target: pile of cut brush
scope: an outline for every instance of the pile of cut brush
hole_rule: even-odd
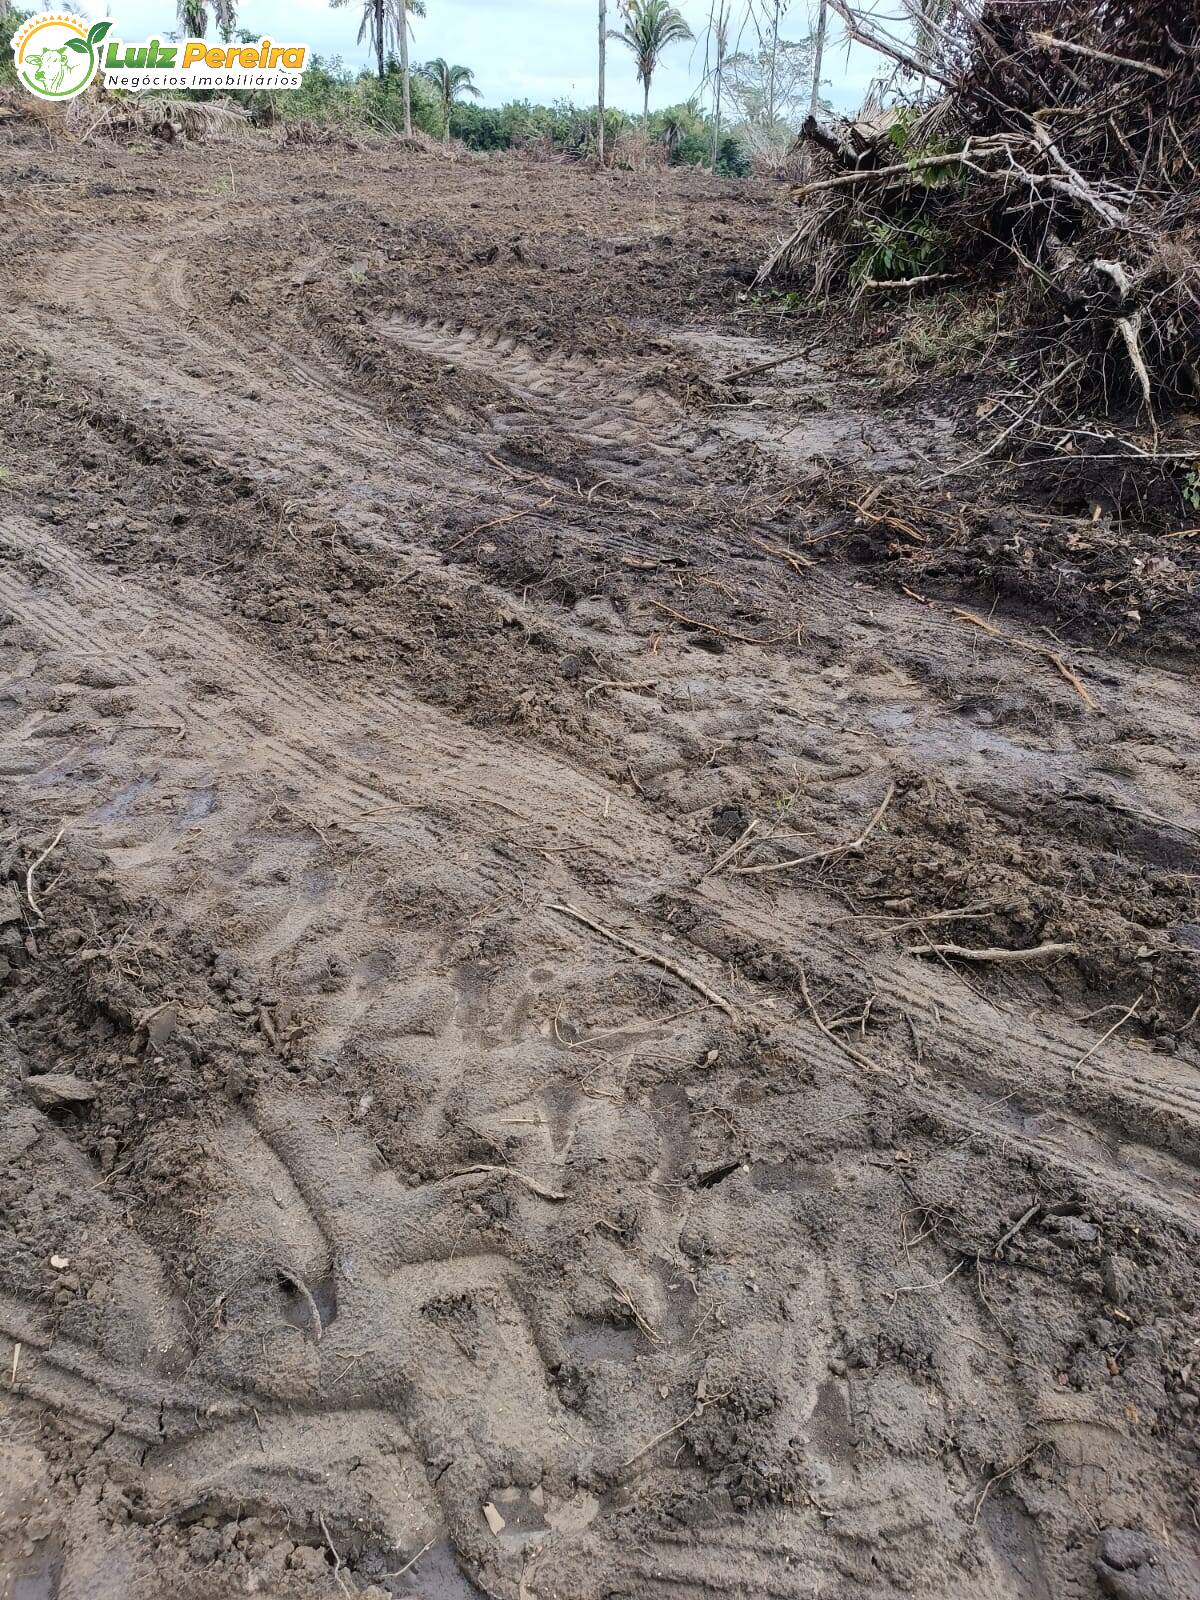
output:
[[[1195,0],[967,0],[948,9],[917,7],[916,38],[893,36],[848,0],[829,0],[854,38],[892,59],[896,75],[923,86],[915,102],[868,112],[833,132],[809,120],[801,137],[810,155],[811,180],[795,191],[803,206],[799,225],[764,264],[758,279],[797,286],[818,297],[1003,286],[1009,314],[1023,338],[1020,380],[989,413],[995,425],[987,451],[1090,466],[1093,485],[1105,482],[1110,502],[1200,511],[1200,111],[1200,7]]]

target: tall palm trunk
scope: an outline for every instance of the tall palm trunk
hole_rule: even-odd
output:
[[[644,80],[644,112],[643,114],[644,126],[648,131],[648,105],[650,89],[650,78],[648,74]]]
[[[809,112],[810,116],[815,117],[818,108],[821,71],[827,23],[827,7],[826,0],[820,0],[818,20],[814,46],[813,73]]]
[[[408,24],[408,13],[407,0],[401,0],[400,52],[402,73],[402,87],[404,130],[405,136],[411,138],[412,134],[411,99],[411,81],[409,55]]]
[[[374,25],[377,60],[378,76],[381,81],[385,78],[385,50],[384,37],[385,17],[384,0],[374,0]]]
[[[444,114],[443,131],[443,149],[448,150],[450,139],[450,130],[451,110],[449,98],[444,101],[443,110]]]
[[[721,123],[723,72],[728,40],[728,15],[725,0],[719,0],[715,29],[717,56],[715,75],[715,84],[710,166],[715,169],[719,152]]]
[[[597,142],[599,161],[602,168],[605,163],[605,75],[606,53],[606,0],[599,0],[599,54],[598,77],[598,113]]]
[[[822,63],[827,24],[827,0],[820,0],[812,69],[813,73],[809,110],[809,119],[815,119],[818,110]],[[805,176],[810,172],[812,164],[812,145],[807,142],[803,145],[802,158],[802,171]]]
[[[778,49],[780,0],[774,0],[766,112],[769,127],[773,125],[775,116],[777,51]]]

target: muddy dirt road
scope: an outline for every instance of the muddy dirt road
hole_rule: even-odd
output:
[[[907,571],[855,565],[849,514],[824,492],[840,471],[927,474],[964,445],[938,415],[883,413],[819,354],[730,383],[792,337],[745,299],[746,272],[785,223],[783,200],[745,184],[383,154],[113,148],[83,155],[19,129],[2,146],[4,442],[0,488],[0,1594],[29,1597],[401,1595],[581,1600],[612,1596],[1183,1597],[1197,1592],[1200,724],[1194,659],[1054,610],[1055,582],[932,593]]]

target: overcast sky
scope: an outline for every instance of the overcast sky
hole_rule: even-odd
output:
[[[472,67],[486,104],[526,98],[545,103],[561,97],[585,104],[595,103],[598,0],[426,0],[428,17],[414,19],[413,61],[439,56]],[[344,9],[332,10],[326,0],[239,0],[239,23],[278,41],[306,43],[323,56],[340,55],[350,66],[364,64],[367,52],[355,44],[362,0],[350,0]],[[697,43],[671,46],[653,82],[651,105],[660,107],[687,99],[704,75],[706,30],[711,0],[676,0],[697,36]],[[830,36],[822,76],[829,82],[824,94],[841,110],[856,109],[879,59],[855,45],[848,53],[837,19],[830,14]],[[119,37],[135,40],[172,31],[176,26],[173,0],[85,0],[91,16],[112,15]],[[608,100],[629,110],[641,110],[641,94],[630,53],[622,46],[609,42]],[[802,37],[810,31],[809,0],[790,0],[781,33],[786,38]],[[753,46],[753,29],[746,30],[744,46]],[[615,23],[616,0],[610,0],[609,13]],[[757,0],[755,11],[766,10],[762,0]],[[746,8],[735,0],[735,15]]]

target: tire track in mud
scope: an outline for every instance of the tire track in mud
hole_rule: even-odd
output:
[[[78,552],[77,540],[12,517],[0,529],[20,558],[0,567],[0,597],[17,619],[19,680],[72,683],[69,661],[117,658],[136,704],[83,737],[45,701],[5,733],[23,749],[41,726],[88,814],[122,798],[133,773],[153,780],[107,828],[118,878],[161,891],[175,888],[177,810],[158,812],[158,791],[201,780],[216,808],[198,820],[204,857],[169,912],[180,936],[218,925],[251,993],[306,997],[313,1014],[298,1078],[261,1048],[249,1057],[263,1084],[242,1107],[198,1085],[215,1206],[196,1224],[199,1282],[229,1292],[226,1328],[196,1334],[197,1381],[261,1397],[261,1417],[153,1446],[145,1481],[163,1524],[238,1502],[316,1528],[323,1513],[344,1553],[386,1536],[407,1558],[447,1527],[466,1571],[494,1596],[611,1592],[792,1594],[833,1582],[956,1596],[969,1570],[981,1596],[1009,1596],[1032,1567],[1050,1588],[1081,1568],[1006,1495],[1020,1534],[977,1513],[980,1488],[1028,1449],[1030,1429],[1117,1428],[1101,1469],[1113,1479],[1104,1515],[1132,1520],[1148,1483],[1164,1525],[1178,1514],[1175,1443],[1152,1452],[1102,1390],[1065,1388],[1037,1329],[1101,1311],[1095,1249],[1081,1266],[1034,1223],[1038,1249],[1014,1268],[1024,1295],[963,1264],[1015,1193],[1070,1194],[1126,1248],[1137,1228],[1193,1251],[1197,1096],[1185,1060],[1157,1062],[1118,1037],[1081,1064],[1098,1033],[1073,1023],[1051,989],[1001,1011],[958,978],[837,933],[823,885],[806,883],[772,901],[726,876],[696,880],[704,859],[669,793],[609,783],[586,763],[430,706],[416,684],[388,690],[323,666],[301,678],[254,624],[221,621],[227,593],[206,577],[166,595],[156,575],[121,580]],[[98,262],[110,276],[109,321],[85,320],[82,365],[191,431],[212,460],[265,464],[274,437],[298,468],[310,452],[331,465],[330,420],[374,481],[474,503],[482,444],[535,420],[642,495],[704,468],[688,422],[661,429],[661,399],[596,366],[439,321],[394,321],[383,336],[508,387],[518,405],[476,440],[389,433],[372,399],[332,363],[255,343],[255,361],[189,341],[201,373],[184,383],[173,370],[193,280],[181,254],[144,234],[79,250],[61,287],[87,308]],[[754,783],[796,761],[788,730],[800,705],[840,757],[861,742],[843,699],[810,662],[736,647],[715,659],[683,646],[654,661],[678,722],[712,737],[692,693],[718,685],[731,712],[763,718],[763,736],[737,765]],[[567,899],[644,946],[667,949],[736,1003],[744,1026],[673,1012],[697,999],[544,907]],[[789,978],[798,958],[816,982],[887,1004],[860,1047],[906,1083],[866,1073],[815,1027]],[[560,1532],[537,1553],[491,1538],[479,1507],[516,1481],[544,1488]],[[878,632],[904,636],[908,660],[941,666],[960,632],[915,608],[879,602]],[[1066,1455],[1039,1490],[1054,1528],[1076,1527]],[[1170,707],[1171,675],[1121,669],[1120,699]],[[860,605],[843,580],[818,574],[802,602],[811,613]],[[322,1451],[340,1465],[349,1443],[365,1466],[330,1487],[304,1475]],[[182,1206],[151,1174],[128,1190],[141,1215]],[[669,776],[690,766],[671,735],[648,731],[645,745]],[[273,841],[266,826],[280,780],[301,824]],[[922,686],[918,716],[952,744],[956,721]],[[304,1278],[326,1323],[318,1347],[309,1308],[275,1271]],[[637,551],[655,543],[587,518],[585,532]],[[213,414],[231,374],[266,393]],[[132,739],[139,719],[179,721],[185,738]],[[642,1495],[681,1506],[685,1533],[637,1507]],[[68,346],[26,316],[21,331],[64,363]],[[963,1172],[962,1219],[937,1187],[948,1165]],[[902,1219],[911,1207],[942,1220],[911,1246]],[[4,1322],[44,1338],[28,1306],[5,1300]],[[648,645],[640,635],[613,643],[641,678]],[[254,868],[239,878],[226,861],[234,825]],[[320,889],[299,893],[294,868],[301,839]],[[334,957],[351,970],[328,992],[312,979]],[[49,817],[49,792],[31,787],[25,819]],[[926,1028],[922,1063],[895,1016]],[[1186,783],[1174,775],[1168,809],[1186,818]],[[1082,738],[1059,777],[1087,770]],[[566,1196],[541,1199],[504,1167]],[[220,218],[200,222],[192,239],[220,239]],[[1136,1489],[1121,1480],[1119,1453],[1136,1462]],[[1177,705],[1168,726],[1195,734]]]
[[[384,698],[368,706],[357,729],[342,708],[277,671],[257,666],[244,647],[209,625],[197,641],[188,616],[149,598],[127,580],[119,585],[119,600],[103,577],[88,573],[66,548],[38,536],[29,548],[59,581],[66,580],[96,609],[128,612],[139,635],[152,628],[158,637],[191,638],[204,651],[188,660],[189,669],[228,679],[235,660],[242,693],[249,685],[263,705],[286,706],[310,728],[336,726],[348,745],[372,728],[403,722],[423,767],[420,786],[404,783],[403,768],[390,764],[386,791],[333,775],[347,760],[319,746],[263,736],[257,723],[208,714],[201,732],[254,755],[258,775],[283,773],[296,785],[297,805],[317,810],[318,826],[367,826],[380,847],[403,851],[441,849],[435,832],[414,839],[413,824],[450,782],[481,805],[525,816],[527,826],[561,800],[571,778],[560,767],[548,768],[539,786],[546,802],[530,806],[530,787],[539,788],[529,757],[522,757],[520,786],[504,792],[502,775],[513,764],[499,753],[480,770],[477,740],[472,740],[473,761],[464,767],[465,745],[438,721],[413,729],[412,707]],[[1025,1069],[1005,1066],[1006,1053],[1020,1063],[1039,1057],[1062,1077],[1056,1094],[1039,1089],[1046,1109],[1098,1097],[1097,1113],[1081,1121],[1077,1108],[1063,1114],[1062,1133],[1089,1128],[1123,1134],[1132,1117],[1144,1140],[1157,1138],[1160,1176],[1181,1195],[1196,1192],[1194,1167],[1173,1165],[1162,1143],[1164,1138],[1193,1163],[1199,1153],[1200,1093],[1186,1080],[1189,1069],[1164,1067],[1151,1077],[1135,1053],[1113,1046],[1101,1057],[1078,1066],[1088,1049],[1088,1036],[1077,1030],[1057,1038],[1048,1026],[1024,1026],[1019,1018],[990,1019],[972,992],[931,976],[921,961],[863,965],[860,980],[903,1015],[920,1017],[938,1041],[925,1057],[943,1081],[1010,1095],[1023,1083]],[[629,843],[640,832],[636,808],[611,813],[619,847],[604,817],[609,792],[598,787],[581,793],[572,804],[573,835],[593,853],[630,869]],[[12,586],[0,576],[0,598],[37,625],[48,621],[58,648],[73,657],[93,657],[102,641],[80,616]],[[1015,1148],[1044,1150],[1071,1164],[1060,1138],[1028,1137],[1006,1118],[988,1119],[981,1101],[974,1114],[925,1086],[931,1109],[964,1130],[989,1127]],[[777,945],[774,921],[758,921],[743,894],[730,897],[709,887],[704,894],[711,914],[718,907],[737,947],[765,950]],[[123,666],[154,686],[172,711],[181,704],[181,686],[152,672],[134,653],[122,652]],[[805,914],[813,960],[831,970],[839,954]],[[649,879],[668,843],[648,840],[639,873]],[[811,1034],[805,1054],[815,1069],[828,1055],[822,1040]],[[369,816],[397,803],[406,809],[403,823]],[[1078,1168],[1094,1180],[1114,1184],[1092,1162]],[[647,926],[634,931],[651,944],[656,932]],[[288,930],[293,941],[304,929],[305,919]],[[980,1075],[980,1061],[993,1061],[989,1074]],[[473,790],[469,773],[478,770],[482,776]],[[590,817],[596,825],[590,837],[583,826]],[[15,528],[8,522],[0,531],[11,537]],[[1167,1207],[1175,1223],[1182,1214]]]
[[[296,786],[297,801],[322,825],[370,831],[381,845],[404,851],[443,848],[428,819],[448,786],[486,812],[498,808],[529,828],[567,811],[571,842],[644,882],[654,882],[675,847],[667,834],[647,834],[644,810],[608,788],[523,748],[519,764],[509,750],[458,730],[452,722],[397,696],[367,696],[352,709],[264,662],[212,621],[197,630],[192,615],[151,596],[139,585],[88,569],[64,544],[9,520],[0,523],[0,535],[31,554],[57,584],[66,583],[89,609],[106,617],[127,613],[133,634],[189,641],[188,672],[237,686],[238,701],[250,690],[258,705],[309,731],[305,742],[263,731],[260,714],[240,718],[187,699],[184,688],[139,652],[121,651],[121,664],[154,691],[172,715],[183,701],[206,741],[216,735],[261,777],[283,775]],[[1137,1056],[1114,1044],[1104,1055],[1075,1067],[1088,1050],[1089,1036],[1077,1029],[1057,1038],[1047,1025],[1031,1026],[980,1007],[973,992],[931,974],[925,962],[910,959],[902,963],[864,963],[862,976],[900,1013],[933,1019],[951,1076],[955,1059],[975,1063],[996,1053],[989,1038],[1024,1061],[1039,1056],[1084,1095],[1093,1088],[1114,1107],[1107,1127],[1120,1127],[1119,1106],[1138,1116],[1143,1136],[1155,1132],[1163,1119],[1188,1156],[1200,1156],[1200,1088],[1187,1081],[1187,1066],[1149,1077]],[[0,575],[0,600],[36,626],[47,626],[58,649],[71,658],[93,658],[106,641],[77,609],[33,595],[7,573]],[[710,879],[702,894],[710,916],[716,909],[741,948],[778,948],[775,924],[755,911],[753,897],[716,888]],[[376,759],[387,761],[387,787],[372,786],[348,750],[383,728],[404,731],[409,773],[394,746],[377,748]],[[813,909],[802,901],[799,916],[816,959],[832,967],[841,951],[823,934]],[[335,745],[311,742],[317,729],[338,731]],[[396,805],[404,809],[403,821],[377,815]],[[652,944],[657,936],[648,923],[634,932]],[[999,1069],[1009,1091],[1020,1079]],[[548,843],[564,837],[552,828]],[[531,843],[523,831],[514,842]]]

